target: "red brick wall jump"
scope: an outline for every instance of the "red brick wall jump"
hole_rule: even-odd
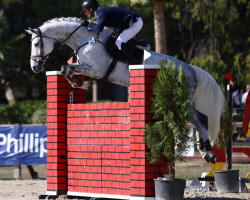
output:
[[[141,197],[154,197],[154,184],[153,179],[164,174],[167,170],[167,163],[163,161],[159,164],[151,164],[147,161],[146,156],[147,148],[144,142],[144,138],[145,124],[151,121],[150,111],[152,92],[152,85],[156,72],[156,68],[152,69],[147,69],[140,67],[130,68],[130,102],[110,103],[94,103],[84,104],[85,94],[84,90],[71,88],[64,77],[59,74],[48,73],[48,89],[47,93],[48,109],[48,137],[47,194],[64,194],[87,196],[95,197],[97,195],[104,197],[116,197],[112,195],[124,196],[125,200],[128,196]],[[73,91],[74,99],[74,104],[69,104],[69,93]]]

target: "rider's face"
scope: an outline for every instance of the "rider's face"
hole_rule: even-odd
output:
[[[92,13],[92,8],[88,9],[85,9],[84,11],[84,15],[88,18],[90,19],[92,16],[91,11]]]

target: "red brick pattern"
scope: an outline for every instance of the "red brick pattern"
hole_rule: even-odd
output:
[[[146,157],[146,153],[147,149],[144,140],[144,136],[145,126],[151,119],[150,110],[152,94],[152,85],[154,78],[156,74],[156,70],[144,69],[136,69],[134,70],[130,70],[130,111],[131,119],[130,142],[130,150],[131,178],[130,182],[131,192],[131,196],[154,196],[154,184],[153,179],[163,175],[164,172],[167,172],[167,163],[163,162],[159,164],[151,164],[147,161]]]
[[[130,195],[130,116],[129,103],[94,103],[92,104],[73,104],[68,106],[68,140],[67,144],[68,150],[68,188],[69,192],[99,193],[119,195]]]
[[[67,192],[67,154],[67,125],[66,127],[67,119],[67,105],[69,102],[69,93],[72,92],[74,97],[75,102],[85,102],[85,90],[77,90],[72,88],[64,77],[60,75],[48,75],[47,78],[47,150],[48,148],[47,157],[47,191],[55,191],[59,194],[63,194]]]

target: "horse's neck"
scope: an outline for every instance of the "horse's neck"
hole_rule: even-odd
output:
[[[98,36],[98,42],[92,45],[95,46],[95,53],[93,54],[93,47],[88,49],[84,52],[84,56],[82,52],[78,52],[79,59],[79,63],[82,65],[82,69],[81,73],[86,76],[93,77],[98,79],[104,76],[110,63],[112,58],[107,54],[105,50],[105,46],[103,45],[111,34],[112,30],[105,28]],[[80,26],[81,23],[77,22],[70,21],[68,22],[63,20],[58,22],[54,20],[49,23],[45,23],[41,28],[42,33],[47,36],[54,38],[61,42],[65,40],[76,28]],[[87,28],[83,26],[80,28],[64,42],[75,51],[81,46],[87,43],[89,38],[93,37],[97,39],[97,33],[87,30]],[[109,78],[110,82],[126,86],[130,85],[129,84],[129,76],[127,66],[127,64],[118,62],[115,68]],[[88,65],[92,68],[86,67],[85,69],[84,65],[87,61]]]
[[[41,27],[42,32],[47,36],[54,38],[59,41],[62,42],[68,37],[70,37],[65,41],[65,45],[66,44],[74,50],[78,50],[77,49],[79,46],[80,45],[87,41],[89,37],[96,35],[94,32],[91,32],[87,31],[87,28],[82,26],[78,30],[73,33],[73,31],[77,29],[81,24],[82,23],[70,21],[61,21],[59,22],[53,22],[45,24]]]

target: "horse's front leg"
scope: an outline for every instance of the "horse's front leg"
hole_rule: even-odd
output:
[[[69,82],[73,88],[80,88],[86,90],[91,90],[92,87],[89,81],[84,81],[81,79],[76,75],[74,73],[76,66],[77,65],[64,65],[61,67],[61,71],[62,73]]]

